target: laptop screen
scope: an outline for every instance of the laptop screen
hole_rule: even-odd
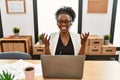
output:
[[[42,67],[43,77],[46,78],[69,78],[67,79],[71,78],[70,79],[72,78],[77,79],[75,78],[81,79],[83,75],[83,71],[84,65],[85,55],[80,55],[76,56],[72,55],[54,55],[56,56],[48,55],[41,55],[41,59]]]

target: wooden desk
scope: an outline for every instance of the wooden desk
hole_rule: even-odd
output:
[[[120,67],[120,63],[119,63],[116,61],[85,61],[84,69],[83,78],[82,80],[120,80],[120,69],[119,71]],[[76,79],[43,79],[42,76],[37,76],[36,75],[35,80],[78,80]],[[0,64],[5,63],[11,63],[17,60],[0,60]],[[40,60],[24,60],[35,64],[41,63]],[[24,80],[26,79],[22,79],[20,80]]]

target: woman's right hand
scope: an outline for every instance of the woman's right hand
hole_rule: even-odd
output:
[[[50,45],[49,40],[50,42],[50,36],[47,35],[49,34],[42,33],[41,35],[41,39],[45,46],[49,46]]]
[[[45,46],[45,54],[46,54],[50,55],[51,54],[50,51],[50,47],[49,49],[50,44],[49,40],[50,42],[50,36],[47,36],[49,35],[44,33],[41,35],[41,39]]]

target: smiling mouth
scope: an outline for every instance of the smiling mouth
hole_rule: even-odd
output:
[[[68,28],[65,27],[61,27],[62,30],[66,30]]]

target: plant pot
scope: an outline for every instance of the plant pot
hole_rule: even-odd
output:
[[[39,45],[43,45],[43,44],[42,40],[39,40]]]
[[[107,45],[108,45],[110,41],[108,40],[104,40],[104,44]]]
[[[19,36],[19,33],[14,33],[14,37],[19,38],[20,34]]]

